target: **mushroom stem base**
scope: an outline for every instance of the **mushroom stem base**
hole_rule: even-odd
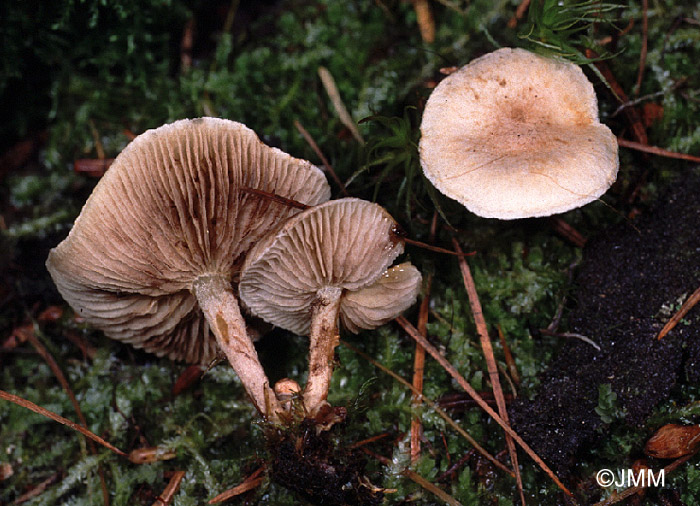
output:
[[[225,277],[217,275],[199,276],[193,284],[193,291],[217,341],[259,412],[273,420],[277,420],[277,414],[283,410],[269,385],[268,379],[263,369],[254,346],[247,334],[245,322],[241,314],[238,302],[233,292],[230,282]]]
[[[317,292],[317,300],[312,310],[310,337],[309,372],[308,378],[303,395],[305,407],[309,415],[314,416],[325,401],[327,397],[333,370],[334,350],[339,341],[338,326],[338,317],[342,292],[342,288],[336,287],[325,287]]]

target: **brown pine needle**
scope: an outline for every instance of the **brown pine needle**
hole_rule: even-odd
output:
[[[334,79],[328,69],[322,66],[318,68],[318,73],[324,87],[340,120],[351,133],[356,140],[362,145],[364,144],[364,139],[359,131],[355,122],[350,115],[341,98]]]
[[[304,138],[321,161],[325,169],[331,176],[335,183],[339,186],[341,193],[345,196],[350,196],[346,188],[335,172],[332,166],[322,152],[314,140],[306,129],[301,124],[298,120],[294,120],[294,124],[297,129]]]
[[[648,0],[642,0],[642,46],[640,52],[640,59],[637,80],[634,89],[634,94],[638,96],[640,92],[645,68],[648,47]]]
[[[444,491],[410,469],[406,468],[401,471],[401,474],[412,480],[414,482],[435,495],[445,503],[451,506],[462,506],[462,504]],[[390,466],[392,464],[391,460],[385,457],[365,448],[361,448],[361,451],[372,457],[373,457],[386,466]]]
[[[430,492],[447,504],[451,506],[462,506],[462,504],[453,497],[417,473],[407,468],[402,471],[403,476],[404,475],[419,485],[426,490]]]
[[[432,275],[427,275],[425,283],[425,293],[420,305],[417,329],[423,336],[427,336],[427,324],[429,313],[431,282],[432,284]],[[425,355],[425,351],[420,344],[416,343],[414,359],[413,376],[412,384],[416,391],[422,393],[423,387]],[[413,416],[411,422],[411,437],[410,442],[411,460],[412,464],[420,458],[422,428],[420,417]],[[421,403],[421,394],[413,393],[412,405],[417,408]]]
[[[261,475],[266,468],[265,466],[261,466],[241,483],[235,487],[224,492],[211,499],[208,503],[213,504],[223,502],[231,498],[242,494],[257,487],[262,483],[263,477]]]
[[[507,26],[510,28],[515,28],[519,20],[523,18],[530,4],[530,0],[521,0],[521,2],[517,8],[516,12],[512,18],[508,22]]]
[[[87,422],[82,412],[79,404],[67,380],[56,362],[48,351],[38,339],[32,329],[28,329],[24,334],[27,339],[47,364],[68,396],[81,424],[87,429]],[[91,444],[92,453],[95,453],[95,447]]]
[[[615,78],[610,68],[605,61],[598,60],[593,63],[604,78],[613,94],[620,103],[625,103],[629,102],[629,98],[622,87]],[[647,134],[641,116],[636,107],[629,107],[624,110],[624,114],[631,127],[632,134],[636,141],[643,145],[648,145],[648,139]],[[599,58],[598,54],[590,49],[586,49],[585,54],[587,58]]]
[[[508,414],[498,372],[498,368],[495,358],[486,323],[476,288],[467,262],[464,257],[459,257],[458,261],[472,312],[486,362],[488,372],[499,413],[505,423],[509,424]],[[511,437],[506,433],[506,443],[515,475],[518,492],[523,506],[525,505],[522,481],[519,469],[516,447]],[[453,244],[456,252],[461,254],[462,250],[457,240],[453,238]]]
[[[473,438],[463,429],[444,411],[433,401],[424,396],[413,387],[413,385],[397,374],[383,365],[373,359],[368,355],[352,346],[348,343],[341,340],[340,343],[357,354],[382,371],[409,389],[416,395],[440,416],[454,429],[472,445],[472,446],[495,466],[511,476],[514,476],[514,472],[499,461],[486,450]]]
[[[539,456],[529,446],[486,402],[474,389],[459,373],[451,363],[441,355],[439,351],[419,333],[411,323],[402,316],[398,316],[395,320],[404,330],[409,336],[420,343],[426,350],[457,382],[487,414],[493,418],[496,423],[502,427],[505,432],[509,434],[550,478],[554,481],[557,486],[573,500],[573,495]],[[574,500],[573,504],[577,504]]]
[[[429,5],[427,0],[412,0],[414,10],[416,14],[417,21],[423,42],[431,44],[435,41],[435,22]]]
[[[152,506],[169,506],[175,494],[178,490],[180,486],[181,482],[184,477],[186,473],[183,471],[175,471],[168,484],[161,494],[158,496]]]
[[[385,432],[365,439],[363,440],[350,445],[350,449],[356,449],[361,447],[365,445],[382,439],[390,435],[389,434]]]
[[[287,206],[303,210],[308,209],[310,206],[307,205],[295,200],[286,198],[276,194],[253,188],[244,187],[240,190],[246,193],[250,193]]]
[[[35,334],[33,325],[24,333],[27,339],[47,364],[68,396],[80,422],[81,425],[87,429],[87,422],[82,412],[79,404],[65,376],[53,357],[43,345]],[[104,506],[109,506],[109,493],[101,464],[98,464],[98,475],[100,480]],[[97,449],[93,441],[88,440],[88,444],[91,454],[97,454]]]
[[[640,151],[643,152],[674,159],[680,159],[697,163],[700,163],[700,156],[697,156],[669,151],[655,146],[651,146],[637,142],[626,140],[618,137],[617,141],[619,146]]]
[[[78,159],[74,160],[73,165],[74,172],[92,177],[102,177],[114,161],[114,158],[105,158],[101,159]]]
[[[556,232],[569,241],[575,246],[581,248],[585,246],[587,239],[577,230],[558,216],[549,217],[549,220],[555,232]]]
[[[516,364],[511,353],[511,351],[508,345],[503,332],[499,323],[497,327],[500,342],[504,351],[505,359],[509,372],[510,376],[515,384],[519,386],[520,380]]]
[[[58,480],[60,476],[60,473],[55,473],[37,485],[33,487],[28,491],[15,499],[13,503],[14,505],[21,504],[30,500],[38,496],[44,492],[47,488]]]
[[[128,457],[126,453],[115,447],[100,437],[78,424],[53,412],[39,406],[27,400],[4,391],[0,389],[0,398],[7,400],[16,404],[71,428],[107,448],[117,454],[123,457]]]
[[[659,341],[669,333],[680,321],[700,300],[700,286],[688,298],[681,307],[669,320],[662,329],[657,337]]]
[[[180,72],[183,74],[187,74],[192,67],[193,55],[193,50],[195,34],[195,18],[190,18],[184,25],[180,46]]]
[[[424,249],[454,256],[464,257],[473,256],[476,254],[476,250],[468,253],[458,253],[454,251],[425,243],[403,236],[401,238],[405,243],[413,245]]]
[[[105,154],[103,146],[100,137],[100,135],[97,129],[93,120],[88,118],[88,123],[94,143],[98,159],[105,159]]]

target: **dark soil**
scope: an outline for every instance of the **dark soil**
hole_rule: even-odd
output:
[[[325,506],[378,505],[382,503],[383,495],[381,490],[373,486],[364,474],[366,462],[364,455],[358,451],[336,445],[329,433],[324,431],[317,435],[316,424],[310,420],[304,420],[298,430],[290,430],[269,439],[268,445],[273,456],[270,475],[273,480],[303,497],[314,505]]]
[[[577,304],[570,317],[570,331],[588,336],[602,347],[600,352],[578,340],[567,342],[550,368],[543,374],[541,386],[533,400],[519,399],[513,403],[510,413],[515,430],[547,461],[560,473],[565,474],[573,463],[577,450],[590,443],[607,427],[595,410],[598,405],[599,385],[608,383],[617,395],[617,405],[625,411],[624,422],[639,426],[658,403],[667,398],[678,381],[700,382],[700,307],[695,307],[686,317],[690,324],[681,323],[660,342],[655,339],[667,319],[660,311],[664,305],[675,305],[680,297],[690,295],[700,284],[700,175],[696,174],[676,186],[650,210],[633,222],[636,231],[628,221],[614,227],[588,243],[584,251],[584,260],[578,276]]]

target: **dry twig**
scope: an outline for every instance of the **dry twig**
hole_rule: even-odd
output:
[[[405,243],[409,244],[428,250],[449,255],[461,257],[466,257],[475,255],[476,252],[474,251],[467,253],[458,253],[454,251],[424,243],[419,241],[408,238],[404,235],[400,237]]]
[[[349,446],[350,449],[356,449],[361,447],[365,445],[382,439],[390,435],[386,432],[364,439]]]
[[[195,19],[191,17],[185,24],[181,40],[180,51],[180,69],[181,73],[185,74],[192,68],[194,39]]]
[[[590,338],[584,335],[576,333],[566,332],[560,333],[552,331],[548,329],[540,329],[540,333],[547,336],[554,337],[572,338],[577,339],[586,343],[590,345],[599,352],[601,351],[601,347],[594,341]]]
[[[88,124],[90,128],[91,134],[93,138],[98,159],[105,159],[105,154],[103,146],[100,137],[99,133],[93,120],[88,118]]]

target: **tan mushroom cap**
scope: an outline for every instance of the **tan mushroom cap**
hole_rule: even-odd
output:
[[[420,157],[425,175],[442,193],[458,201],[474,213],[484,217],[511,219],[550,215],[576,208],[596,199],[606,191],[615,180],[618,168],[617,143],[611,131],[599,122],[596,97],[592,86],[579,67],[571,63],[544,57],[521,49],[504,48],[478,58],[443,80],[432,93],[426,105],[421,126]]]
[[[198,277],[217,276],[234,282],[245,254],[263,235],[298,211],[241,190],[252,187],[313,206],[330,198],[330,189],[322,172],[311,164],[263,144],[252,130],[239,123],[216,118],[201,118],[192,120],[181,120],[144,133],[125,148],[93,191],[67,238],[50,253],[47,266],[61,294],[82,317],[109,336],[162,356],[197,363],[207,363],[216,356],[217,344],[192,292],[194,282]]]
[[[320,291],[338,288],[343,291],[339,309],[341,322],[352,332],[378,327],[395,317],[414,303],[419,292],[421,277],[417,269],[408,263],[386,270],[403,249],[403,243],[397,235],[397,224],[381,206],[355,198],[344,198],[322,204],[304,211],[290,219],[277,233],[271,234],[251,251],[244,265],[239,288],[242,301],[256,315],[271,323],[300,335],[309,335],[312,311]]]
[[[418,269],[409,262],[404,262],[388,269],[372,284],[359,290],[347,292],[341,305],[340,319],[345,329],[357,334],[361,329],[372,329],[384,324],[395,318],[415,302],[420,291],[422,277]]]

